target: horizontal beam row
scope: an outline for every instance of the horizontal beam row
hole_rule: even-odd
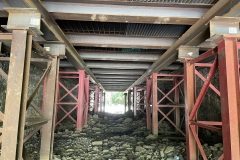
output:
[[[73,46],[80,46],[99,47],[122,48],[135,48],[154,49],[167,49],[174,44],[177,40],[177,38],[168,38],[160,37],[156,38],[150,37],[135,37],[127,36],[107,35],[103,35],[83,34],[78,34],[66,33],[66,36],[70,42]]]
[[[106,68],[113,69],[144,69],[142,70],[148,69],[151,65],[151,63],[143,63],[125,62],[117,62],[107,61],[109,62],[101,61],[85,61],[86,65],[87,63],[88,68],[103,68],[108,69]],[[176,70],[178,69],[183,65],[179,64],[172,64],[164,68],[164,70]],[[73,65],[67,61],[63,61],[60,63],[60,67],[73,67]]]
[[[101,51],[86,51],[78,50],[79,54],[80,55],[82,59],[87,60],[109,60],[115,61],[113,60],[120,61],[132,61],[149,62],[153,62],[157,60],[160,56],[162,54],[158,53],[144,53],[126,52],[127,53],[121,52]]]
[[[97,4],[78,3],[56,2],[49,2],[45,1],[42,2],[45,7],[51,14],[55,19],[68,20],[89,21],[112,22],[134,23],[169,24],[182,24],[191,25],[195,23],[198,19],[202,17],[205,12],[210,8],[201,8],[189,7],[185,6],[184,8],[169,6],[155,7],[157,6],[141,6],[119,5]]]

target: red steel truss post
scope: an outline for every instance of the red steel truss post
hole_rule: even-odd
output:
[[[100,91],[99,86],[95,86],[95,95],[94,108],[94,114],[97,114],[99,110],[99,89]]]
[[[134,117],[136,117],[137,113],[137,88],[138,87],[134,86],[133,91],[133,109]]]
[[[179,86],[178,86],[177,85],[179,81],[179,80],[178,78],[174,78],[174,86],[177,86],[175,89],[174,92],[174,103],[177,105],[179,105]],[[180,108],[176,107],[178,108],[175,108],[174,118],[175,122],[175,124],[179,129],[180,127]],[[176,131],[178,131],[177,128]]]
[[[185,104],[185,115],[186,141],[187,160],[197,160],[198,158],[198,154],[196,142],[193,134],[191,131],[190,126],[189,116],[194,106],[195,100],[195,88],[196,90],[195,81],[195,68],[193,63],[192,65],[189,61],[185,61],[184,66],[184,86]]]
[[[90,95],[89,88],[89,78],[91,77],[87,76],[86,75],[85,82],[85,100],[86,98],[85,102],[84,117],[84,125],[86,125],[88,120],[88,116],[89,104],[89,95],[90,97],[89,93]]]
[[[237,38],[225,37],[218,45],[218,55],[220,82],[221,100],[222,122],[223,140],[224,154],[224,159],[229,160],[235,160],[240,159],[240,143],[239,130],[240,132],[239,123],[239,117],[240,119],[239,110],[240,101],[239,80],[239,67],[237,43]]]
[[[152,76],[152,133],[157,136],[158,136],[158,104],[157,89],[157,73],[153,73]]]
[[[147,130],[151,130],[151,110],[150,106],[151,100],[151,87],[152,81],[150,77],[147,77],[146,82],[146,116],[147,126]]]
[[[124,113],[126,113],[127,107],[127,93],[124,93]]]
[[[84,86],[85,78],[85,74],[84,70],[80,70],[78,71],[79,73],[79,80],[78,95],[77,106],[78,104],[77,111],[77,130],[82,131],[83,127],[83,117],[84,105],[85,107],[84,102],[85,104],[84,99],[85,101],[84,96],[84,92],[85,84]]]
[[[44,109],[44,118],[49,120],[47,124],[42,127],[41,131],[42,135],[41,140],[40,159],[52,159],[52,151],[53,153],[52,147],[54,131],[54,122],[55,118],[54,117],[54,112],[55,100],[57,86],[56,83],[58,79],[59,62],[59,58],[58,57],[54,57],[53,59],[52,57],[52,66],[50,70],[49,74],[46,81],[46,93],[44,99],[45,99]]]

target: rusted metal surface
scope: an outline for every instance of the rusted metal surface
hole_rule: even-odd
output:
[[[187,160],[197,160],[198,158],[197,144],[196,144],[193,133],[191,132],[189,119],[189,115],[191,112],[194,105],[195,99],[195,88],[195,74],[194,76],[195,69],[193,64],[189,63],[189,61],[186,61],[184,64],[184,86],[185,104],[185,120],[186,138],[186,146],[187,156]]]
[[[95,94],[94,98],[95,96],[94,103],[94,113],[97,114],[99,110],[99,92],[100,90],[98,86],[95,86]]]
[[[84,119],[83,115],[85,114],[83,114],[85,106],[85,102],[84,101],[86,100],[84,96],[86,95],[84,95],[85,83],[84,85],[85,81],[85,74],[84,70],[79,70],[79,79],[78,94],[77,107],[78,105],[77,110],[77,130],[82,131],[84,122],[83,121]]]
[[[23,81],[24,65],[25,57],[26,43],[27,35],[27,31],[19,30],[14,30],[13,33],[12,41],[10,66],[9,67],[8,81],[7,86],[6,100],[5,109],[5,115],[3,127],[2,142],[2,150],[1,155],[2,159],[16,159],[17,141],[18,132],[19,116],[21,105],[22,91]]]
[[[218,53],[219,71],[219,75],[221,75],[221,78],[219,78],[220,83],[221,101],[222,126],[223,134],[224,159],[240,159],[240,146],[239,123],[240,125],[239,116],[240,93],[239,88],[239,62],[237,44],[237,39],[233,37],[225,37],[218,45]]]
[[[153,116],[152,118],[153,120],[151,121],[157,121],[157,125],[156,125],[152,127],[156,127],[151,129],[154,131],[158,134],[158,125],[160,122],[161,124],[163,120],[166,120],[175,127],[176,131],[180,133],[184,136],[185,136],[185,133],[181,130],[180,125],[180,107],[181,109],[183,105],[179,104],[179,88],[180,84],[182,84],[184,80],[183,77],[183,75],[177,74],[156,74],[156,78],[157,84],[160,84],[159,86],[157,85],[155,89],[154,86],[152,86],[152,90],[157,90],[155,91],[151,91],[156,93],[157,98],[154,103],[154,100],[153,103],[153,108],[156,108],[155,113],[156,116]],[[164,83],[162,82],[167,83],[165,82],[172,83],[172,84],[170,89],[166,90],[167,91],[166,93],[162,90],[165,88],[161,87],[161,85],[160,83]],[[174,123],[169,117],[169,115],[172,114],[173,112],[174,118]],[[161,121],[158,121],[158,112],[164,117],[159,120]],[[169,107],[169,111],[165,113],[162,109],[167,107],[168,109]],[[169,104],[167,105],[163,104],[164,99],[165,100],[168,101]],[[165,79],[163,82],[162,80],[166,77],[170,79]],[[175,99],[173,99],[169,97],[173,97]],[[175,79],[172,79],[170,78],[174,78]],[[176,79],[175,80],[175,81],[172,80]]]
[[[225,13],[227,10],[224,8],[229,7],[230,2],[232,1],[220,0],[216,4],[203,15],[203,18],[199,19],[193,26],[189,28],[190,29],[184,33],[169,49],[154,63],[153,63],[141,77],[131,85],[128,89],[136,85],[138,85],[142,83],[145,80],[146,76],[147,76],[153,72],[156,72],[161,70],[166,66],[167,66],[177,60],[177,56],[178,58],[176,50],[180,45],[183,45],[189,42],[190,41],[197,35],[208,28],[207,27],[205,24],[207,24],[214,16],[218,14],[224,9],[225,9]]]
[[[126,52],[128,53],[120,52],[96,52],[90,51],[92,52],[86,51],[79,51],[79,53],[83,59],[84,60],[103,60],[120,61],[134,61],[149,62],[153,62],[157,60],[161,54],[157,53],[146,53]]]
[[[85,83],[84,87],[85,95],[85,104],[84,115],[83,119],[84,117],[84,125],[86,125],[88,120],[88,113],[90,106],[89,108],[89,104],[90,98],[89,100],[90,95],[89,88],[89,77],[88,75],[85,79],[84,85]]]
[[[0,33],[0,40],[12,40],[12,33]]]
[[[27,35],[27,40],[25,58],[24,66],[23,81],[22,96],[21,100],[22,99],[20,111],[19,124],[18,138],[17,149],[17,156],[18,158],[22,158],[23,157],[22,153],[23,153],[24,134],[26,113],[27,108],[28,94],[29,77],[30,73],[30,62],[32,46],[32,35]]]
[[[158,136],[158,99],[157,94],[158,96],[157,91],[158,93],[157,88],[157,73],[153,73],[152,76],[152,133],[157,136]]]
[[[151,130],[151,108],[150,108],[152,93],[151,95],[152,91],[152,81],[150,77],[147,77],[146,82],[146,113],[147,129],[150,130]]]
[[[195,23],[198,19],[202,17],[204,13],[209,9],[207,8],[193,8],[187,7],[189,8],[169,7],[168,6],[160,7],[154,6],[154,7],[123,5],[96,4],[76,3],[51,2],[50,2],[42,2],[46,8],[51,14],[55,19],[79,20],[80,21],[97,21],[108,22],[141,23],[164,24],[186,24],[191,25]]]
[[[56,103],[55,99],[57,86],[56,81],[58,74],[58,65],[59,61],[58,57],[54,56],[56,57],[52,58],[52,63],[47,64],[50,65],[52,65],[49,73],[47,77],[46,86],[46,93],[45,93],[43,98],[45,99],[47,98],[43,105],[44,107],[44,113],[43,111],[44,118],[49,120],[47,124],[43,125],[42,129],[41,130],[42,135],[41,142],[40,155],[40,159],[52,159],[52,153],[53,151],[51,146],[53,141],[54,135],[52,131],[53,129],[54,131],[54,122],[52,121],[55,121],[54,116],[54,110]]]
[[[167,49],[173,45],[176,41],[178,39],[174,38],[155,38],[147,37],[149,38],[143,37],[132,37],[120,36],[114,35],[116,36],[106,35],[101,35],[81,34],[66,34],[66,36],[71,43],[75,46],[84,46],[103,47],[108,47],[127,48],[137,48],[156,49]]]

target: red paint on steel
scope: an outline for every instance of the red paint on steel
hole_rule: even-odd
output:
[[[185,61],[184,66],[184,86],[185,104],[185,120],[186,138],[186,146],[187,156],[187,160],[194,160],[198,159],[198,155],[197,146],[193,133],[191,131],[190,126],[189,115],[191,112],[194,105],[195,99],[195,85],[196,87],[195,80],[195,68],[193,63],[192,65],[189,61]]]
[[[79,80],[78,95],[77,115],[77,130],[82,131],[83,127],[83,120],[84,116],[83,118],[84,104],[84,86],[85,78],[85,74],[84,70],[79,70]]]
[[[213,66],[211,67],[207,77],[206,80],[205,82],[204,80],[204,83],[200,92],[197,98],[192,111],[191,112],[189,118],[189,120],[193,120],[200,106],[200,104],[201,104],[204,97],[209,87],[209,85],[211,82],[218,67],[218,62],[216,58],[215,59],[213,63]]]
[[[239,121],[240,94],[239,87],[239,70],[238,57],[237,42],[237,38],[226,37],[218,45],[219,74],[221,77],[219,78],[220,82],[221,100],[222,121],[223,139],[224,155],[224,159],[228,160],[229,159],[235,160],[240,159],[240,152]]]

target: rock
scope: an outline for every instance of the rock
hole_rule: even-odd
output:
[[[92,144],[94,146],[99,146],[103,144],[102,141],[93,141]]]
[[[93,118],[94,121],[98,121],[99,119],[98,115],[96,114],[94,114],[92,118]]]
[[[134,122],[133,121],[133,119],[131,118],[127,118],[121,123],[126,124]]]
[[[148,140],[153,140],[157,139],[157,136],[150,134],[145,138]]]
[[[164,152],[166,154],[174,151],[174,146],[167,146]]]

